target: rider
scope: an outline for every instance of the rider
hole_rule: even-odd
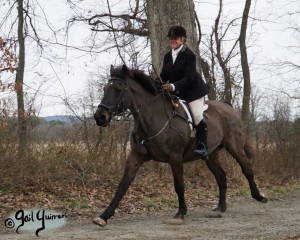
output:
[[[186,34],[186,30],[181,26],[172,26],[168,32],[169,44],[172,49],[165,54],[162,69],[160,76],[163,81],[170,81],[162,86],[164,90],[173,93],[184,100],[188,102],[192,113],[194,122],[196,126],[197,136],[197,142],[195,150],[195,155],[205,158],[208,156],[207,143],[207,128],[205,120],[203,117],[204,106],[204,96],[208,94],[208,87],[196,70],[196,57],[193,51],[185,45],[187,39]]]

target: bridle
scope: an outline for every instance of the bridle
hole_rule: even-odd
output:
[[[123,113],[126,109],[123,108],[124,104],[124,95],[127,89],[128,89],[125,80],[117,77],[112,77],[114,78],[109,79],[108,83],[113,84],[115,80],[116,81],[121,82],[124,86],[125,84],[124,90],[123,88],[122,93],[119,98],[117,104],[113,106],[109,106],[105,104],[101,103],[97,106],[99,107],[97,108],[102,107],[106,108],[110,113],[111,111],[112,116],[115,116],[116,114]]]
[[[118,100],[117,104],[116,104],[113,106],[109,106],[105,104],[101,103],[98,105],[98,109],[99,107],[103,107],[105,108],[113,114],[117,114],[116,113],[120,114],[126,111],[127,110],[123,108],[124,102],[124,96],[125,92],[129,89],[127,87],[126,80],[116,77],[114,77],[110,79],[109,78],[108,83],[114,84],[112,83],[115,81],[121,82],[125,86],[119,99]],[[153,102],[161,95],[164,93],[162,92],[156,95],[156,96],[143,106],[135,110],[131,110],[130,115],[134,113],[138,113],[143,109],[148,106]]]
[[[102,107],[106,108],[110,113],[111,111],[111,116],[114,116],[118,114],[122,114],[127,109],[124,109],[124,95],[128,88],[125,80],[121,78],[115,77],[112,78],[107,82],[112,84],[116,81],[120,82],[125,86],[119,99],[118,100],[117,104],[113,106],[109,106],[105,104],[102,103],[97,106],[99,107],[97,108]],[[155,138],[161,134],[170,122],[171,119],[168,115],[168,118],[166,122],[160,130],[152,136],[148,138],[142,139],[137,136],[138,120],[136,122],[136,128],[134,132],[134,140],[139,144],[144,144]],[[150,101],[143,106],[135,110],[131,110],[129,114],[125,117],[125,119],[129,117],[130,115],[135,113],[137,114],[141,112],[141,110],[148,106],[161,96],[159,95],[164,95],[163,91],[158,94]]]

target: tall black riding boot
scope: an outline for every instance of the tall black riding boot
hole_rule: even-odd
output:
[[[195,151],[194,150],[195,155],[205,159],[208,159],[208,155],[207,140],[207,126],[205,120],[206,119],[202,119],[200,123],[196,126],[197,136],[197,141]]]

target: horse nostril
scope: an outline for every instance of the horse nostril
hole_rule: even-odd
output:
[[[94,113],[94,118],[96,122],[97,125],[99,126],[103,126],[107,125],[107,124],[109,121],[109,112],[104,109],[98,108],[95,114]]]
[[[106,119],[105,115],[97,112],[94,114],[94,119],[97,121],[101,122],[105,120]]]
[[[101,114],[99,118],[99,121],[104,122],[106,119],[106,115],[102,114]]]

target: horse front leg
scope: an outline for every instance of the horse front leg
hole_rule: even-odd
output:
[[[185,192],[185,188],[183,174],[183,163],[181,157],[179,158],[173,158],[170,162],[171,167],[173,175],[174,181],[174,187],[177,194],[179,203],[179,207],[178,211],[174,217],[175,219],[179,219],[184,220],[184,216],[185,216],[187,212],[187,208],[185,200],[185,195],[184,197]]]
[[[135,177],[140,167],[144,161],[141,160],[137,154],[133,153],[131,153],[127,159],[124,174],[119,184],[115,194],[110,204],[100,216],[93,219],[92,221],[96,224],[103,227],[107,224],[107,220],[111,218],[114,214],[115,210],[118,206],[120,201],[121,201]]]

